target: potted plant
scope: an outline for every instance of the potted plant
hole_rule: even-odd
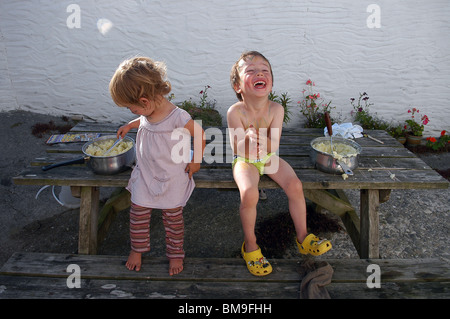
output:
[[[405,126],[401,124],[398,124],[398,125],[390,127],[389,131],[388,131],[391,136],[397,139],[401,144],[405,144],[406,142],[406,137]]]
[[[207,99],[208,95],[207,92],[212,86],[206,85],[203,90],[199,91],[200,97],[200,101],[198,104],[191,99],[176,103],[177,106],[183,109],[188,112],[191,116],[193,120],[201,120],[203,126],[209,126],[222,127],[222,116],[215,108],[216,101]],[[169,100],[173,100],[175,96],[172,93],[169,97]]]
[[[429,121],[427,115],[422,115],[424,116],[420,117],[420,122],[417,122],[415,117],[415,113],[419,113],[419,109],[413,108],[408,110],[408,113],[411,113],[411,118],[405,121],[406,122],[406,126],[405,127],[407,131],[408,134],[407,139],[407,143],[411,145],[417,145],[421,144],[424,127],[424,125],[427,125]]]

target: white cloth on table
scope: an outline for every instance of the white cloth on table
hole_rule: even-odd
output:
[[[332,136],[339,136],[345,138],[358,138],[363,137],[362,132],[363,132],[363,128],[359,125],[354,125],[351,123],[344,123],[340,124],[336,123],[332,125]],[[325,136],[329,136],[327,127],[325,127],[324,130],[324,134]]]

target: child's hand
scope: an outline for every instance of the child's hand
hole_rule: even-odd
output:
[[[117,134],[117,138],[124,138],[127,133],[132,129],[138,129],[140,125],[140,118],[137,118],[122,126],[118,129]]]
[[[246,132],[246,134],[249,138],[250,143],[252,144],[257,142],[258,136],[257,131],[254,127],[253,125],[250,125]]]
[[[266,135],[264,134],[258,134],[258,156],[261,158],[266,156],[268,152],[267,150],[267,146],[268,140]]]
[[[124,138],[126,135],[131,129],[130,125],[127,124],[122,126],[118,129],[117,134],[117,138]]]
[[[252,156],[250,155],[256,156],[258,151],[257,149],[258,145],[258,135],[257,131],[254,127],[253,125],[250,125],[248,129],[246,131],[246,138],[248,139],[249,155]]]
[[[194,173],[198,172],[200,169],[200,163],[191,162],[189,163],[188,163],[185,169],[185,172],[189,174],[189,178],[191,179]]]

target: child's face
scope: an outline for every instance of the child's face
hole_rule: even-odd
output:
[[[250,56],[245,60],[241,60],[239,63],[239,69],[240,83],[235,88],[236,92],[241,94],[244,97],[254,96],[259,97],[268,96],[272,89],[272,78],[270,66],[268,62],[261,57],[257,56]]]
[[[133,113],[133,114],[147,116],[151,116],[155,109],[155,103],[145,98],[140,98],[139,100],[140,104],[134,104],[125,106]]]

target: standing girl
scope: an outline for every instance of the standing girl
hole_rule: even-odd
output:
[[[150,251],[150,222],[152,209],[161,209],[166,233],[166,254],[169,259],[169,274],[173,275],[182,272],[185,254],[183,249],[184,233],[183,209],[191,195],[195,185],[192,175],[200,169],[205,143],[203,131],[200,125],[193,121],[189,114],[168,101],[165,97],[171,90],[170,82],[165,79],[166,72],[164,64],[145,57],[137,57],[121,63],[110,82],[109,87],[112,98],[118,106],[126,107],[133,113],[140,117],[119,128],[117,136],[122,138],[133,128],[138,129],[136,140],[136,165],[131,175],[127,188],[131,192],[130,227],[131,251],[125,266],[130,270],[140,271],[142,253]],[[192,161],[189,154],[180,154],[172,150],[179,149],[179,144],[183,142],[189,143],[184,149],[190,149],[191,136],[194,137],[194,149]]]

